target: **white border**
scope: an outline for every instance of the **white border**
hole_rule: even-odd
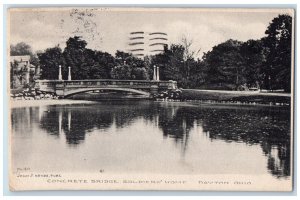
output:
[[[237,0],[227,0],[226,3],[221,0],[198,1],[196,0],[128,0],[124,1],[118,0],[104,0],[100,1],[94,0],[86,0],[82,1],[76,0],[69,1],[63,0],[28,0],[25,2],[21,0],[3,0],[1,4],[2,8],[0,12],[1,16],[3,16],[3,4],[24,4],[17,7],[27,7],[38,6],[41,2],[50,6],[54,6],[53,4],[61,5],[72,4],[71,5],[80,4],[80,6],[90,4],[107,4],[112,5],[116,4],[120,6],[125,4],[126,5],[131,4],[140,5],[151,4],[147,6],[163,5],[165,7],[185,6],[184,7],[220,7],[261,7],[257,5],[264,7],[280,7],[280,5],[285,6],[293,4],[297,7],[297,0],[272,0],[268,1],[264,0],[250,0],[245,1]],[[252,196],[254,193],[246,192],[238,195],[251,195],[249,196],[243,196],[243,199],[248,199],[252,198],[261,199],[295,199],[298,197],[296,196],[279,196],[275,193],[271,196],[265,196],[261,193],[255,194],[262,197]],[[210,193],[210,195],[217,195],[215,196],[208,196],[204,199],[239,199],[242,197],[236,196],[230,196],[238,193],[227,193],[223,194],[217,193]],[[183,193],[173,192],[169,193],[159,192],[162,195],[175,195],[178,197],[169,197],[166,199],[175,199],[182,198],[182,195],[200,195],[202,194],[192,192],[190,193]],[[297,48],[299,41],[297,38],[298,33],[296,28],[296,46],[295,56],[296,60],[295,64],[297,65],[298,52]],[[136,194],[124,192],[114,195],[152,195],[138,192]],[[299,84],[296,77],[296,89],[295,93],[296,97],[296,109],[298,106],[297,96]],[[4,28],[0,29],[2,34],[0,44],[4,45]],[[13,199],[24,199],[41,198],[39,197],[15,197],[14,195]],[[4,62],[3,51],[5,47],[1,47],[0,54],[2,62]],[[4,94],[3,81],[1,79],[0,93]],[[119,199],[140,199],[140,197],[135,197],[135,198],[127,196]],[[3,114],[3,107],[3,98],[1,98],[0,109]],[[296,118],[295,126],[300,123],[297,117],[297,113],[295,113],[295,120]],[[59,197],[63,198],[78,199],[83,197]],[[1,165],[1,171],[3,171],[3,156],[2,154]],[[3,17],[0,18],[0,25],[3,27]],[[296,152],[295,162],[297,163],[299,155]],[[3,66],[1,69],[1,75],[5,74]],[[3,182],[1,182],[0,187],[1,193],[3,188]],[[296,26],[299,27],[299,22],[296,17]],[[296,67],[295,76],[298,77],[298,71]],[[102,195],[111,195],[113,194],[104,192]],[[1,144],[3,144],[3,137],[0,137]],[[0,180],[3,180],[3,175],[1,172]],[[1,120],[0,124],[3,128],[3,120]],[[299,191],[299,187],[297,183],[297,187],[295,190]],[[297,137],[296,145],[299,141],[299,137]],[[298,181],[298,173],[296,173],[297,177],[295,177]],[[48,199],[53,197],[42,197]],[[74,193],[74,195],[78,195],[78,193]],[[100,197],[92,197],[97,199]],[[184,197],[189,199],[192,197]],[[42,192],[40,195],[44,195]]]

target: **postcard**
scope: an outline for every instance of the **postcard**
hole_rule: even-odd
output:
[[[294,9],[196,8],[78,7],[46,7],[42,8],[9,8],[7,20],[7,61],[9,113],[9,186],[11,191],[37,190],[174,190],[217,191],[293,191],[294,128],[293,123],[294,103],[294,41],[295,16]]]

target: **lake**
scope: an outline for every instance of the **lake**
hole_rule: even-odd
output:
[[[126,174],[134,173],[145,174],[149,173],[160,174],[224,174],[269,175],[274,181],[291,179],[290,107],[274,106],[219,105],[182,102],[125,101],[111,101],[109,102],[97,102],[90,104],[59,105],[12,108],[11,116],[12,124],[12,162],[14,170],[19,167],[28,167],[37,172],[96,172]]]

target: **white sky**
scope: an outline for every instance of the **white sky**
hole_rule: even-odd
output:
[[[209,51],[214,46],[229,39],[234,39],[242,41],[246,41],[250,39],[259,39],[265,36],[264,32],[273,18],[283,13],[291,13],[291,10],[233,10],[224,10],[195,9],[191,10],[185,9],[150,9],[146,10],[141,8],[128,10],[122,9],[90,9],[79,9],[79,12],[84,12],[84,17],[77,13],[71,7],[58,10],[52,9],[37,10],[12,10],[10,16],[10,44],[15,44],[19,42],[24,42],[30,45],[34,51],[41,50],[52,47],[58,44],[63,48],[67,39],[72,36],[78,35],[88,42],[88,48],[95,49],[108,52],[114,55],[117,50],[122,50],[126,52],[129,33],[133,31],[149,31],[154,32],[159,31],[166,32],[170,43],[180,43],[184,34],[189,40],[193,40],[192,50],[202,49],[197,57],[202,57],[203,53]]]

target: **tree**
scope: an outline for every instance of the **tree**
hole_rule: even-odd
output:
[[[15,63],[11,63],[10,67],[11,85],[12,88],[23,87],[24,87],[27,82],[26,76],[27,71],[31,66],[29,65],[23,66],[22,69],[18,69],[19,67],[19,63],[17,62],[13,62]],[[32,50],[31,46],[23,42],[21,42],[14,45],[10,45],[10,56],[30,56],[30,58],[29,62],[36,67],[39,65],[39,61],[37,55],[32,52]],[[34,71],[30,71],[29,78],[29,83],[32,83],[35,77],[35,73]]]
[[[152,68],[154,65],[160,68],[160,79],[163,80],[176,80],[181,88],[183,84],[182,74],[183,75],[180,70],[184,69],[183,68],[183,62],[184,48],[182,45],[172,44],[170,47],[170,49],[166,49],[164,53],[156,55],[151,57]]]
[[[247,85],[251,87],[253,87],[262,88],[265,75],[263,72],[263,68],[265,60],[265,56],[264,51],[265,53],[265,49],[263,46],[263,42],[260,40],[249,40],[245,42],[244,42],[241,47],[241,56],[243,57],[245,68],[245,77],[247,81]]]
[[[182,41],[182,45],[184,49],[183,60],[184,66],[183,64],[184,69],[182,70],[184,73],[184,78],[189,81],[191,73],[191,69],[190,62],[193,62],[195,57],[196,56],[198,55],[201,49],[201,48],[196,51],[191,50],[191,47],[193,43],[193,40],[189,40],[186,36],[183,36]]]
[[[199,86],[203,83],[205,78],[203,64],[198,60],[196,61],[193,56],[194,52],[190,51],[189,49],[191,42],[186,42],[188,43],[182,42],[185,44],[172,44],[169,49],[165,49],[164,53],[159,54],[151,57],[151,62],[150,67],[155,65],[160,68],[160,80],[173,80],[177,81],[179,87],[190,88],[194,88]],[[188,48],[188,50],[185,49]]]
[[[133,79],[140,80],[145,80],[149,79],[149,77],[147,73],[147,71],[145,67],[135,67],[132,69],[132,73],[130,74],[132,74],[131,78]]]
[[[58,78],[59,69],[59,65],[65,66],[65,60],[63,56],[62,51],[60,47],[57,46],[53,48],[49,48],[43,53],[38,54],[38,57],[40,61],[41,75],[41,79],[57,80]]]
[[[10,45],[10,55],[13,56],[30,55],[32,55],[32,50],[31,46],[23,42],[21,42],[14,45]]]
[[[212,50],[204,54],[203,61],[206,66],[208,70],[207,72],[208,78],[208,84],[216,85],[216,87],[221,87],[218,89],[237,89],[241,85],[246,84],[247,80],[245,76],[245,67],[243,58],[241,55],[240,50],[242,43],[238,41],[230,39],[225,42],[213,47]]]
[[[150,77],[148,73],[149,69],[148,70],[149,65],[144,61],[140,59],[133,56],[132,55],[132,54],[120,51],[117,51],[115,55],[116,61],[116,66],[112,69],[111,73],[111,77],[115,79],[122,79],[145,80],[149,80]]]
[[[198,59],[197,61],[193,60],[193,62],[189,65],[191,65],[190,68],[191,74],[189,78],[189,88],[198,88],[203,86],[207,80],[207,71],[208,71],[206,66],[203,61]]]
[[[18,62],[16,61],[10,63],[10,88],[13,89],[14,89],[21,85],[21,84],[23,77],[23,73],[22,69],[18,69],[17,66],[18,66]]]
[[[88,64],[93,64],[91,59],[90,61],[89,59],[89,55],[90,57],[91,52],[85,52],[86,48],[85,48],[87,44],[86,41],[82,40],[81,37],[76,36],[68,39],[66,43],[66,46],[63,52],[63,56],[65,60],[66,64],[67,67],[71,66],[71,74],[73,79],[78,80],[84,79],[88,79]],[[64,75],[66,76],[64,72],[63,77]]]
[[[269,89],[283,89],[286,91],[291,91],[291,48],[292,42],[291,38],[292,34],[292,17],[288,15],[279,15],[278,17],[274,18],[267,28],[266,32],[267,36],[263,40],[266,50],[267,57],[266,58],[266,65],[265,74],[266,72],[265,82],[269,82]]]
[[[29,55],[30,57],[30,63],[34,65],[34,66],[38,66],[39,64],[39,62],[37,54],[34,54],[32,50],[31,46],[23,42],[21,42],[14,45],[10,45],[10,56],[20,56]]]
[[[106,79],[111,78],[111,71],[116,63],[114,57],[108,53],[99,51],[93,50],[86,48],[87,42],[80,37],[76,36],[72,38],[69,38],[66,43],[67,45],[63,53],[66,62],[66,66],[71,66],[71,72],[72,78],[77,80],[88,79]],[[64,75],[67,76],[67,71]]]
[[[129,65],[125,64],[123,65],[118,65],[113,68],[111,72],[111,75],[113,79],[128,80],[132,79],[131,78],[131,75],[132,69]]]
[[[95,70],[94,77],[97,78],[107,79],[111,78],[111,74],[110,76],[111,71],[116,64],[116,61],[114,57],[110,54],[105,52],[95,51],[94,59],[95,61],[94,67],[96,68]]]

